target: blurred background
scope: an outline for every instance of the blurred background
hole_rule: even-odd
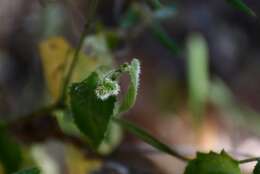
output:
[[[233,8],[223,0],[173,0],[162,0],[160,5],[147,0],[104,0],[99,2],[98,8],[89,33],[85,40],[82,52],[88,57],[92,57],[94,61],[90,62],[87,67],[80,67],[90,71],[101,65],[115,66],[135,58],[140,59],[142,66],[140,86],[137,102],[134,108],[124,116],[150,132],[160,140],[175,148],[183,154],[194,157],[197,150],[205,152],[212,150],[219,152],[224,149],[238,159],[242,159],[252,156],[260,156],[260,59],[260,27],[259,18],[246,15]],[[65,55],[68,48],[76,49],[88,12],[92,10],[88,0],[0,0],[0,118],[8,122],[36,111],[51,102],[49,95],[49,84],[45,80],[53,76],[46,73],[56,57]],[[44,174],[57,174],[61,173],[76,174],[154,174],[183,174],[185,163],[157,151],[128,134],[122,135],[122,129],[115,130],[117,145],[104,151],[109,151],[104,158],[93,158],[84,154],[70,143],[63,142],[55,138],[57,130],[56,122],[47,118],[43,118],[27,124],[15,127],[14,133],[24,147],[23,152],[28,164],[35,163],[41,166]],[[258,17],[260,14],[260,2],[255,0],[244,1],[255,11]],[[241,165],[244,173],[251,173],[254,164]],[[123,93],[127,87],[127,76],[121,82]],[[63,112],[55,115],[65,115],[70,113]],[[59,82],[53,79],[52,86]],[[65,127],[70,127],[65,123],[61,123]],[[45,58],[50,58],[46,63]]]

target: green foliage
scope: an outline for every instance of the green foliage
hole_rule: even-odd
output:
[[[248,15],[252,16],[256,16],[255,12],[251,9],[241,0],[226,0],[226,2],[227,2],[235,8],[247,14]]]
[[[188,163],[188,165],[185,170],[184,174],[241,174],[238,161],[235,160],[230,157],[226,152],[222,151],[220,154],[214,153],[216,152],[211,152],[207,154],[205,153],[197,153],[197,155],[196,159],[192,160]]]
[[[114,96],[111,96],[106,99],[102,100],[103,99],[98,98],[95,91],[98,85],[100,78],[98,74],[94,72],[87,79],[80,83],[73,84],[70,90],[71,104],[71,108],[73,112],[74,116],[75,123],[81,132],[86,136],[89,143],[93,148],[97,149],[102,142],[104,138],[111,118],[113,114],[113,111],[116,99]]]
[[[258,161],[253,171],[253,174],[260,174],[260,161]]]
[[[138,91],[140,76],[140,61],[137,59],[133,59],[128,69],[128,70],[130,77],[130,85],[126,94],[120,106],[119,110],[120,114],[121,112],[125,112],[129,110],[135,104]]]
[[[98,149],[107,134],[111,118],[119,112],[124,112],[131,108],[134,104],[136,99],[139,83],[140,69],[140,64],[139,60],[135,59],[129,64],[125,64],[119,67],[119,69],[100,75],[94,72],[87,79],[80,83],[73,84],[70,90],[71,103],[71,107],[74,117],[75,122],[80,131],[86,136],[89,143],[93,148]],[[122,101],[119,105],[119,110],[115,110],[116,97],[114,96],[118,95],[120,88],[117,81],[120,76],[123,72],[128,72],[130,76],[131,80],[130,85],[126,94]]]
[[[6,173],[7,174],[14,172],[18,170],[20,166],[22,158],[21,155],[21,151],[20,147],[10,136],[4,124],[0,122],[0,160],[3,165],[4,169]]]
[[[53,43],[62,46],[62,49],[54,52],[43,51],[43,57],[46,63],[45,73],[51,89],[58,86],[52,91],[59,105],[60,112],[57,117],[65,133],[69,132],[80,137],[79,131],[84,134],[88,142],[92,148],[104,154],[110,153],[112,148],[118,144],[122,134],[116,134],[122,130],[120,126],[155,148],[163,152],[178,158],[184,161],[189,161],[184,174],[241,174],[239,166],[239,162],[231,158],[228,154],[223,151],[219,154],[213,152],[207,153],[198,153],[196,159],[190,160],[183,156],[173,149],[155,138],[151,134],[131,123],[116,116],[127,111],[134,106],[137,97],[140,75],[140,63],[138,59],[134,59],[130,64],[125,64],[114,70],[107,73],[99,73],[93,72],[88,78],[81,82],[73,84],[70,89],[70,104],[73,115],[74,122],[65,121],[64,110],[68,109],[64,103],[66,103],[66,91],[69,83],[78,75],[74,70],[77,64],[89,72],[99,66],[95,61],[84,64],[79,60],[85,57],[80,50],[87,42],[94,43],[94,48],[100,51],[100,57],[110,57],[109,51],[107,45],[111,48],[116,48],[120,40],[119,36],[115,33],[111,32],[106,34],[106,43],[104,36],[95,39],[91,38],[85,39],[89,31],[89,27],[93,19],[98,2],[98,0],[89,0],[86,16],[87,21],[78,46],[74,51],[71,46],[60,38],[55,38]],[[208,49],[205,41],[200,35],[193,35],[188,42],[188,65],[189,103],[194,116],[200,118],[204,113],[205,108],[208,96],[209,83],[208,66]],[[180,51],[178,45],[170,37],[160,24],[158,17],[156,19],[156,12],[173,9],[163,9],[164,7],[159,0],[145,0],[152,7],[144,10],[143,6],[131,7],[121,22],[121,28],[127,29],[139,24],[149,24],[153,35],[162,45],[175,55]],[[20,168],[21,161],[21,149],[9,135],[4,124],[0,124],[0,160],[5,170],[6,174],[12,173]],[[130,83],[127,91],[121,102],[116,100],[120,90],[119,77],[124,73],[128,73],[130,77]],[[242,0],[227,0],[225,1],[237,9],[251,16],[256,16],[255,12],[248,7]],[[14,174],[40,174],[39,168],[29,168],[20,171]],[[260,174],[260,162],[258,162],[254,170],[253,174]],[[48,23],[52,25],[51,30],[55,30],[58,25]],[[64,65],[69,66],[56,71],[56,67],[61,67]],[[67,74],[63,84],[63,76],[66,69]],[[86,65],[91,65],[92,62],[93,69],[86,68]],[[60,87],[63,87],[60,99]],[[48,43],[46,48],[52,48]],[[71,61],[65,61],[71,56]],[[56,58],[62,58],[59,63]],[[169,15],[168,11],[163,13]],[[104,48],[99,46],[104,44]],[[105,61],[109,59],[101,59]],[[62,69],[62,73],[58,71]],[[56,76],[53,72],[57,72]]]
[[[38,168],[34,167],[26,169],[24,169],[13,174],[40,174],[40,170]]]

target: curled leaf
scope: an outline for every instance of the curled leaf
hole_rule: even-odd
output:
[[[130,85],[124,98],[119,108],[119,111],[120,113],[128,111],[135,103],[138,91],[139,84],[140,78],[140,71],[141,73],[140,66],[141,68],[140,61],[137,59],[133,59],[129,67],[129,71],[131,82],[130,80]]]

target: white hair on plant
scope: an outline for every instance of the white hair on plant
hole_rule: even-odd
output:
[[[111,71],[104,75],[101,79],[95,91],[97,97],[102,100],[106,100],[107,99],[111,96],[116,96],[118,95],[120,91],[120,87],[117,80],[118,80],[121,75],[126,72],[128,72],[131,78],[131,86],[132,84],[133,88],[131,88],[133,96],[133,98],[136,98],[137,92],[139,85],[140,76],[141,70],[140,61],[137,59],[133,59],[131,63],[131,64],[126,63],[126,64],[121,65],[118,69]]]
[[[117,81],[114,81],[109,78],[104,78],[106,79],[103,79],[97,87],[95,91],[96,95],[99,99],[104,100],[108,99],[110,96],[114,96],[118,95],[120,91],[120,87]]]
[[[136,88],[139,88],[141,69],[140,61],[139,60],[135,58],[135,59],[132,60],[131,65],[132,71],[130,73],[131,77],[132,75],[132,80],[134,81]]]

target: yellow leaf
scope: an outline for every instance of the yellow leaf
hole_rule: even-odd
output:
[[[58,99],[62,85],[61,87],[65,70],[65,66],[68,61],[69,57],[69,54],[71,46],[61,37],[55,37],[44,41],[40,43],[40,52],[42,63],[44,74],[48,89],[55,102]]]
[[[2,164],[0,164],[0,174],[4,174],[4,170]]]
[[[89,174],[92,172],[101,168],[102,162],[99,160],[92,159],[88,159],[86,155],[85,157],[80,151],[73,147],[68,145],[67,148],[66,160],[68,168],[69,174]]]
[[[39,47],[40,53],[44,74],[45,80],[46,80],[47,88],[52,98],[53,102],[57,101],[61,92],[64,79],[65,75],[66,75],[75,53],[75,49],[69,44],[69,42],[62,37],[52,37],[48,39],[41,42]],[[90,47],[92,52],[87,55],[82,52],[80,52],[78,61],[75,67],[72,78],[71,77],[71,82],[77,82],[82,80],[86,78],[91,72],[95,71],[98,66],[105,65],[111,65],[111,57],[112,57],[107,48],[105,40],[101,36],[97,35],[86,38],[86,43],[83,49]],[[95,46],[92,42],[88,42],[90,37],[92,41],[95,37]]]

